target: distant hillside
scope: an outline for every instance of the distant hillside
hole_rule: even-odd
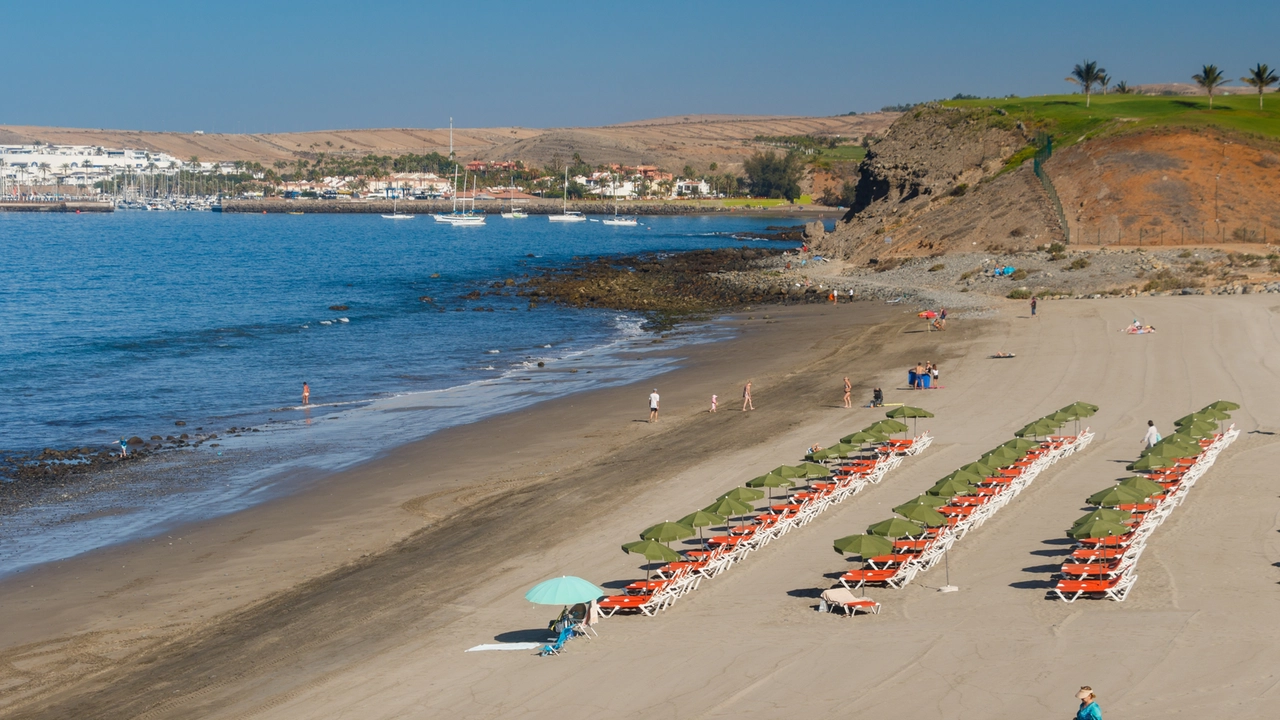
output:
[[[595,128],[454,128],[454,149],[459,159],[518,160],[543,165],[556,155],[568,160],[575,152],[590,163],[652,164],[678,171],[687,163],[704,172],[712,161],[729,170],[762,146],[752,142],[756,136],[812,135],[858,139],[868,133],[883,132],[898,115],[892,112],[851,116],[817,117],[695,115],[653,119]],[[268,134],[197,134],[12,126],[0,126],[0,143],[44,142],[138,148],[164,152],[183,158],[196,156],[203,160],[287,161],[320,153],[352,155],[449,152],[449,129],[367,129]]]
[[[826,253],[859,261],[896,256],[929,255],[974,250],[1024,250],[1070,237],[1073,244],[1171,245],[1196,242],[1263,242],[1280,238],[1280,98],[1267,96],[1268,108],[1259,111],[1257,95],[1216,98],[1211,112],[1205,98],[1096,95],[1087,109],[1081,96],[962,101],[922,106],[900,118],[871,148],[860,169],[855,206],[819,246]],[[1061,202],[1061,217],[1030,167],[1034,140],[1045,133],[1053,137],[1054,153],[1044,166]]]

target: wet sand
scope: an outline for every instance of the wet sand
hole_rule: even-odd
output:
[[[643,423],[648,385],[596,391],[443,433],[324,482],[314,490],[185,530],[180,538],[138,543],[22,574],[0,586],[4,659],[0,677],[0,714],[18,717],[583,717],[657,712],[680,717],[824,717],[867,711],[887,718],[1071,715],[1077,686],[1093,685],[1107,714],[1139,718],[1220,715],[1263,718],[1276,695],[1280,504],[1269,470],[1280,460],[1275,362],[1279,325],[1267,295],[1053,302],[1034,321],[1014,302],[992,320],[954,321],[946,334],[925,334],[911,314],[879,307],[858,316],[848,306],[757,310],[738,340],[697,349],[686,367],[658,378],[664,413],[656,426]],[[538,580],[567,572],[604,584],[636,577],[638,565],[616,547],[651,523],[679,517],[735,485],[879,418],[881,411],[840,408],[840,377],[852,377],[858,401],[879,383],[889,398],[932,409],[935,445],[877,485],[760,551],[655,618],[612,618],[599,625],[600,639],[572,642],[564,656],[545,660],[522,652],[462,653],[480,642],[540,639],[553,611],[524,602],[523,591]],[[831,551],[831,539],[858,531],[1033,418],[1078,399],[1102,406],[1090,424],[1099,437],[1087,451],[1057,465],[951,553],[951,579],[962,591],[940,595],[941,566],[902,591],[869,590],[885,606],[882,615],[852,619],[814,613],[815,597],[848,562]],[[1127,603],[1046,601],[1049,575],[1067,549],[1060,541],[1089,493],[1124,475],[1150,417],[1167,433],[1172,420],[1220,397],[1243,403],[1234,418],[1244,432],[1150,541]],[[908,362],[939,360],[945,389],[915,393],[896,390]],[[1119,334],[1135,316],[1161,329],[1150,337]],[[739,413],[741,383],[753,379],[757,412]],[[704,412],[712,391],[721,395],[721,413]],[[989,360],[997,350],[1016,352],[1014,360]]]

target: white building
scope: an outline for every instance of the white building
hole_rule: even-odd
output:
[[[707,182],[700,180],[692,180],[680,179],[675,182],[673,192],[675,196],[692,196],[696,197],[709,196],[711,193],[711,187]]]

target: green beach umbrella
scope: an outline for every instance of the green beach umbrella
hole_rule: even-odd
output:
[[[974,474],[984,478],[996,475],[996,470],[984,463],[978,462],[973,462],[963,466],[959,469]]]
[[[772,501],[771,488],[792,487],[796,484],[794,480],[770,473],[753,479],[746,483],[747,486],[753,488],[765,487],[770,489],[768,497]]]
[[[765,497],[765,492],[753,488],[739,487],[731,490],[718,497],[717,501],[728,498],[743,503],[750,503],[761,499]],[[742,512],[751,512],[749,505],[749,509]],[[722,515],[725,513],[717,513]]]
[[[720,515],[702,510],[698,510],[682,518],[678,522],[682,525],[697,528],[699,539],[702,540],[702,528],[711,526],[722,525],[726,523],[726,518]]]
[[[1188,425],[1198,420],[1205,422],[1220,422],[1224,420],[1229,420],[1231,416],[1227,413],[1210,407],[1205,409],[1188,415],[1174,421],[1174,425],[1179,427]]]
[[[1180,428],[1179,432],[1184,433],[1193,437],[1209,437],[1218,433],[1218,427],[1214,424],[1200,421],[1196,421]]]
[[[680,561],[682,557],[661,543],[651,540],[641,540],[622,545],[622,550],[628,553],[641,555],[651,562],[658,561],[673,562]]]
[[[913,434],[919,428],[916,424],[921,417],[928,418],[936,417],[934,414],[921,408],[906,405],[892,409],[886,413],[886,417],[899,420],[909,418],[913,420]]]
[[[1129,527],[1113,522],[1101,519],[1094,519],[1075,528],[1070,532],[1071,536],[1077,539],[1094,538],[1100,538],[1125,535],[1132,531]]]
[[[1129,487],[1140,493],[1144,493],[1148,497],[1165,493],[1164,487],[1146,477],[1136,476],[1119,481],[1117,485],[1123,487]]]
[[[914,504],[894,510],[907,519],[929,527],[937,527],[946,524],[947,520],[946,516],[934,509],[922,504]]]
[[[1023,452],[1037,448],[1041,445],[1037,442],[1020,438],[1016,438],[1003,444],[1002,447],[1007,447],[1015,451]]]
[[[937,483],[926,491],[930,495],[945,497],[949,497],[972,490],[973,486],[969,483],[957,478],[943,479]]]
[[[1072,530],[1076,529],[1093,520],[1098,519],[1116,523],[1122,523],[1132,518],[1132,513],[1112,508],[1102,507],[1090,512],[1075,521],[1072,526]]]
[[[1001,447],[982,456],[979,461],[983,464],[992,467],[1005,467],[1022,458],[1025,454],[1011,450],[1007,448]]]
[[[843,444],[854,444],[859,445],[872,442],[882,442],[888,439],[889,435],[884,432],[863,430],[841,438],[840,442]]]
[[[846,457],[860,453],[863,449],[857,444],[851,444],[843,441],[826,449],[826,452],[833,457]]]
[[[1141,453],[1140,457],[1154,456],[1164,458],[1174,459],[1195,457],[1202,452],[1201,448],[1197,445],[1191,447],[1182,443],[1164,443],[1162,442],[1150,448],[1146,449]]]
[[[727,520],[723,516],[703,510],[699,510],[680,519],[679,524],[691,527],[698,528],[719,525],[723,524]]]
[[[959,480],[974,485],[984,482],[988,475],[980,474],[961,469],[958,469],[943,477],[940,481],[954,479]]]
[[[588,603],[598,599],[605,594],[601,589],[589,582],[580,578],[572,576],[563,576],[540,582],[525,593],[525,599],[536,604],[557,605],[572,605],[580,603]]]
[[[1099,406],[1079,401],[1077,401],[1069,407],[1087,410],[1091,415],[1099,410]]]
[[[1074,413],[1065,412],[1060,410],[1046,415],[1043,419],[1053,422],[1057,422],[1061,425],[1078,419],[1078,416]]]
[[[859,534],[840,538],[833,542],[834,549],[837,553],[861,556],[864,559],[892,553],[893,549],[893,542],[883,537],[875,535],[863,535]]]
[[[1234,411],[1240,409],[1241,405],[1230,401],[1220,400],[1206,406],[1206,409],[1212,409],[1225,412]]]
[[[905,503],[892,509],[897,513],[902,508],[912,505],[921,505],[935,509],[947,505],[950,501],[947,497],[943,497],[926,493],[911,499]]]
[[[675,562],[680,560],[681,556],[664,545],[654,540],[640,540],[622,545],[623,552],[641,555],[651,561],[658,561]]]
[[[1043,418],[1025,426],[1014,434],[1018,437],[1035,436],[1035,437],[1049,435],[1061,425],[1049,420]]]
[[[1142,471],[1170,467],[1176,465],[1176,460],[1172,458],[1168,458],[1157,455],[1145,455],[1136,462],[1126,466],[1128,470],[1135,471]]]
[[[746,483],[747,487],[753,488],[768,487],[766,488],[791,487],[795,485],[794,480],[770,473],[753,479]]]
[[[776,475],[789,479],[804,478],[806,475],[805,471],[799,467],[783,465],[771,470],[769,474]]]
[[[1148,499],[1149,495],[1139,490],[1126,486],[1115,485],[1092,495],[1087,499],[1087,504],[1101,506],[1117,506],[1123,504],[1132,504],[1141,503]]]
[[[821,462],[831,458],[838,458],[840,453],[832,452],[830,448],[808,453],[804,456],[806,460],[810,461]]]
[[[804,477],[808,479],[813,479],[830,476],[831,472],[828,468],[822,465],[814,463],[803,463],[797,467],[805,471]]]
[[[923,534],[926,530],[916,523],[900,518],[893,518],[873,524],[867,528],[867,533],[892,538],[915,536]]]
[[[745,502],[727,496],[727,494],[715,503],[702,509],[708,512],[727,517],[743,515],[754,511],[753,507]]]
[[[693,536],[695,532],[693,528],[676,522],[667,521],[647,528],[640,535],[641,540],[651,540],[664,543],[668,543]]]
[[[890,434],[907,431],[909,428],[906,424],[894,419],[885,419],[872,424],[863,430],[863,432],[874,432],[886,434]]]

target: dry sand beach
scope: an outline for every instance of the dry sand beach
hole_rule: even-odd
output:
[[[1108,717],[1270,717],[1279,692],[1280,497],[1270,471],[1279,461],[1276,368],[1280,307],[1267,295],[1050,302],[1032,320],[1021,303],[1005,302],[991,319],[955,320],[947,333],[926,335],[911,312],[878,306],[760,308],[730,320],[744,331],[738,339],[690,350],[686,366],[642,385],[586,393],[440,434],[320,483],[314,489],[162,538],[115,548],[18,575],[0,584],[0,716],[24,718],[571,718],[645,714],[708,718],[828,717],[867,713],[886,718],[1070,716],[1078,686],[1093,685]],[[552,611],[523,601],[523,590],[546,577],[571,573],[607,585],[638,576],[637,562],[617,548],[651,523],[680,517],[737,484],[882,417],[882,410],[840,408],[840,377],[855,379],[855,399],[865,403],[872,386],[937,414],[927,425],[936,443],[871,488],[768,546],[656,617],[614,617],[601,623],[599,639],[573,641],[561,657],[539,658],[528,652],[462,652],[484,642],[543,639]],[[869,590],[883,614],[852,619],[815,613],[816,596],[849,561],[831,551],[832,539],[856,532],[1040,415],[1078,399],[1099,405],[1091,447],[1055,466],[951,553],[951,579],[961,592],[940,595],[941,566],[903,590]],[[1244,405],[1233,416],[1242,433],[1149,544],[1127,602],[1045,600],[1050,575],[1066,551],[1063,532],[1082,511],[1083,498],[1119,476],[1137,455],[1147,418],[1168,432],[1172,420],[1222,397]],[[906,365],[928,358],[941,363],[944,390],[902,391]],[[647,426],[643,401],[654,383],[663,395],[662,420]],[[741,384],[753,379],[756,412],[737,412]],[[1137,317],[1159,333],[1134,337],[1117,332]],[[721,396],[721,413],[704,412],[712,392]],[[1014,360],[990,360],[996,350],[1018,353]]]

